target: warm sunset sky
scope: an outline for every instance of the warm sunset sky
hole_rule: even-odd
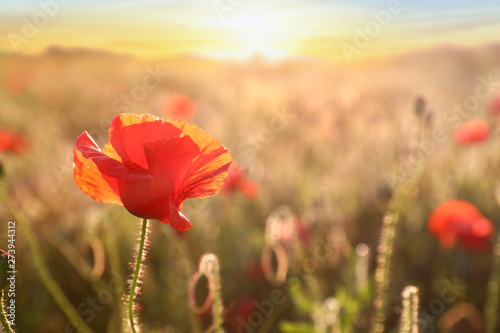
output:
[[[496,0],[385,0],[336,0],[178,0],[86,0],[57,0],[66,3],[55,6],[56,0],[17,0],[0,2],[0,52],[39,53],[51,44],[103,48],[147,58],[187,53],[207,54],[218,56],[237,56],[259,51],[276,56],[293,53],[343,61],[347,60],[341,49],[349,49],[349,59],[355,60],[371,56],[404,51],[440,43],[450,43],[462,45],[475,45],[500,40],[500,3]],[[395,13],[390,14],[390,22],[383,27],[374,21],[373,12],[388,11],[391,1],[399,4]],[[371,26],[374,30],[365,45],[354,41],[358,31]],[[35,32],[28,27],[32,22],[39,25]],[[216,9],[217,4],[224,13],[221,17]],[[45,9],[52,17],[44,13],[43,4],[47,4]]]

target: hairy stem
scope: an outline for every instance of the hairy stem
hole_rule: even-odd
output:
[[[388,290],[394,250],[394,243],[396,238],[397,226],[400,219],[400,213],[402,212],[407,199],[414,188],[423,175],[428,160],[430,156],[416,151],[417,143],[416,141],[417,133],[413,133],[410,144],[411,151],[408,159],[412,165],[405,175],[400,175],[400,179],[395,187],[395,193],[384,216],[380,242],[378,248],[377,267],[375,273],[375,298],[374,302],[375,312],[374,319],[369,333],[380,333],[384,332],[384,325],[386,317],[386,311],[388,300]]]
[[[134,306],[136,294],[136,289],[138,285],[139,276],[142,270],[142,262],[144,258],[145,254],[144,250],[147,236],[148,228],[148,220],[144,217],[142,225],[140,240],[139,246],[136,258],[135,268],[129,296],[128,303],[128,315],[130,326],[133,333],[137,332],[136,327],[136,322],[134,312]]]
[[[6,315],[4,306],[3,301],[4,292],[3,290],[1,291],[0,300],[1,308],[0,319],[2,323],[3,329],[4,327],[5,332],[10,333],[14,333],[14,332],[8,320]]]

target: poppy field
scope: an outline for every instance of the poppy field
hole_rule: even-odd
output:
[[[499,333],[500,223],[500,50],[498,43],[474,48],[442,46],[341,66],[318,60],[294,58],[277,62],[255,57],[245,62],[183,56],[147,61],[129,56],[93,50],[54,47],[37,56],[0,55],[0,250],[0,261],[3,302],[2,328],[7,332],[149,332],[178,333],[224,332],[233,333],[446,332]]]

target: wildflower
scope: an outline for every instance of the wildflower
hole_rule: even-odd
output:
[[[226,193],[232,193],[238,190],[242,192],[246,197],[250,199],[254,199],[258,196],[259,188],[257,184],[253,181],[248,178],[246,172],[241,168],[237,166],[232,166],[229,170],[229,175],[226,179],[223,190]]]
[[[180,119],[191,119],[194,117],[196,110],[196,106],[194,102],[188,97],[183,95],[178,94],[174,94],[169,96],[164,99],[162,106],[162,111],[165,117],[169,118]]]
[[[487,139],[489,134],[489,130],[488,126],[486,122],[480,119],[472,119],[456,129],[453,134],[454,140],[458,145],[464,145],[472,143],[479,143]]]
[[[11,152],[16,154],[20,154],[25,151],[29,148],[29,144],[25,136],[15,131],[9,129],[0,130],[0,152]]]
[[[491,239],[495,229],[492,223],[478,211],[476,207],[467,201],[459,200],[450,200],[438,205],[430,216],[428,222],[429,231],[438,239],[441,246],[446,249],[453,248],[457,242],[466,249],[472,251],[488,251],[491,246]]]
[[[122,114],[113,119],[109,132],[110,141],[101,150],[86,131],[78,137],[74,151],[74,176],[76,184],[84,193],[100,202],[122,205],[130,212],[139,217],[150,219],[157,219],[164,223],[169,223],[174,229],[185,231],[192,225],[180,211],[183,201],[189,198],[204,198],[217,193],[221,190],[232,160],[230,153],[219,141],[211,137],[196,126],[185,122],[159,118],[151,115]]]

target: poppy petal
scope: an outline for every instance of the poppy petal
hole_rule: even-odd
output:
[[[172,203],[171,195],[172,187],[169,183],[162,179],[152,178],[153,179],[129,180],[118,180],[119,191],[124,207],[133,214],[139,217],[151,219],[157,219],[165,223],[170,223],[171,217],[176,225],[181,224],[177,215],[171,211]]]
[[[170,201],[170,207],[169,205],[170,211],[170,213],[168,221],[166,221],[159,219],[164,223],[168,223],[175,229],[179,231],[183,231],[188,230],[191,226],[191,224],[187,218],[178,210],[173,202],[174,201]]]
[[[189,124],[183,121],[175,121],[170,121],[177,126],[196,143],[200,150],[200,154],[198,158],[194,160],[189,171],[187,173],[181,188],[181,192],[178,199],[182,201],[191,197],[204,198],[217,193],[222,190],[226,178],[228,174],[229,167],[232,162],[232,158],[228,150],[217,140],[211,137],[205,132],[201,130],[195,125]]]
[[[84,158],[80,152],[75,147],[74,152],[74,178],[77,185],[82,191],[90,197],[100,202],[117,204],[119,205],[123,205],[119,195],[116,179],[103,175],[92,160]]]
[[[485,237],[489,237],[494,231],[493,225],[492,225],[488,219],[484,218],[480,218],[470,227],[472,227],[472,231],[475,236],[480,238]]]
[[[475,219],[481,216],[480,212],[478,211],[476,207],[466,201],[462,200],[449,200],[439,205],[434,211],[429,218],[428,226],[430,231],[434,234],[438,235],[445,229],[448,227],[449,222],[455,219]]]
[[[149,171],[156,177],[165,179],[173,186],[175,198],[175,192],[183,181],[186,173],[190,168],[191,163],[199,154],[199,148],[190,137],[186,136],[180,137],[168,138],[144,144],[144,150],[149,168]]]
[[[456,242],[456,236],[454,233],[448,232],[447,233],[443,233],[438,237],[439,243],[443,249],[452,249],[454,246]]]
[[[491,222],[479,212],[477,208],[469,202],[461,200],[450,200],[438,205],[429,218],[428,226],[431,233],[437,237],[441,246],[446,249],[452,248],[457,243],[469,250],[474,251],[488,251],[491,246],[491,237],[494,233],[495,228]]]
[[[209,155],[201,156],[194,162],[181,187],[181,191],[179,194],[178,200],[182,201],[188,198],[205,198],[221,191],[224,185],[224,181],[228,174],[228,169],[232,161],[228,152],[225,148],[223,151]]]
[[[76,149],[81,153],[84,158],[89,159],[93,161],[101,173],[113,178],[134,180],[149,178],[153,178],[152,176],[147,174],[145,170],[141,170],[134,168],[130,164],[126,164],[112,158],[108,155],[104,154],[87,132],[84,132],[77,138]],[[107,150],[109,153],[110,149],[108,146]]]
[[[146,169],[147,163],[144,151],[144,144],[148,142],[153,142],[168,137],[175,137],[181,135],[181,130],[167,121],[151,115],[145,114],[141,115],[129,114],[123,114],[114,118],[111,124],[109,131],[110,142],[117,153],[123,160],[132,162]]]

